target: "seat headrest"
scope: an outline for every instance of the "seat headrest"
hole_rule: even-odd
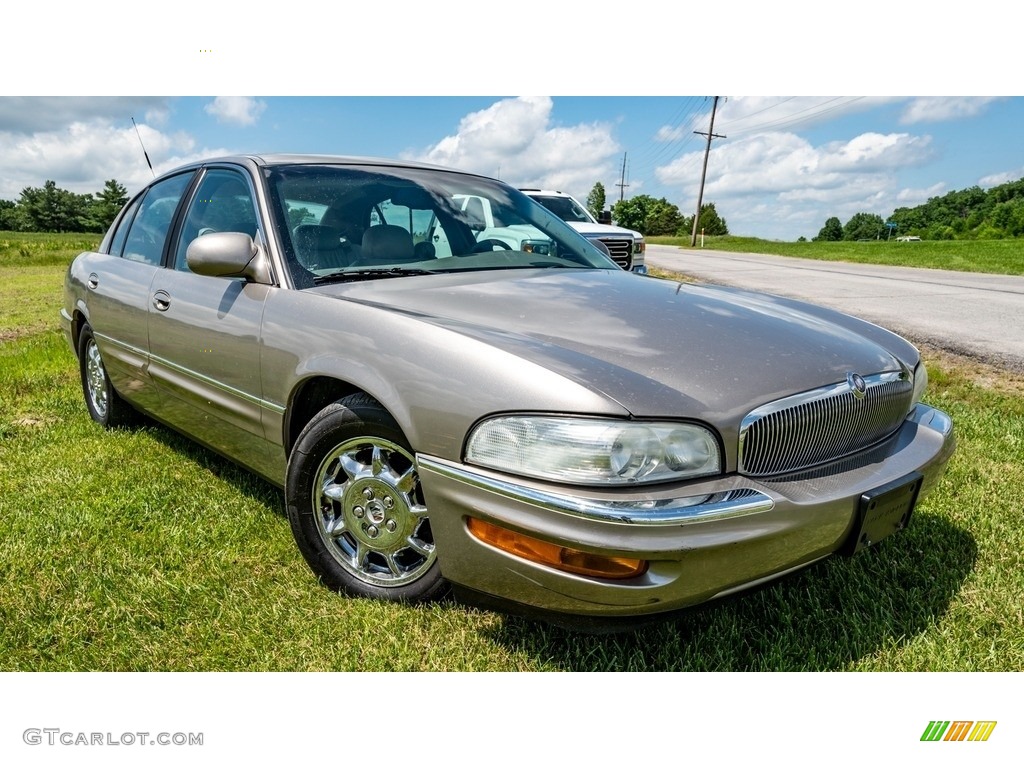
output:
[[[301,249],[308,249],[313,248],[317,250],[336,249],[340,246],[341,233],[337,228],[313,224],[302,224],[296,227],[294,231],[296,248]]]
[[[402,227],[391,225],[380,225],[371,227],[363,234],[362,243],[362,261],[385,263],[409,261],[415,260],[412,236]]]

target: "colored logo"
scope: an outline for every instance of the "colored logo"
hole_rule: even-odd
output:
[[[988,741],[998,721],[930,721],[920,740],[925,741]]]

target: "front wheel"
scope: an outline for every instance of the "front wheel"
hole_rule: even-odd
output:
[[[341,399],[319,412],[300,434],[289,461],[286,484],[287,513],[298,547],[314,572],[329,588],[352,595],[407,602],[424,602],[443,595],[447,585],[440,573],[426,506],[410,446],[390,414],[372,398],[361,394]]]

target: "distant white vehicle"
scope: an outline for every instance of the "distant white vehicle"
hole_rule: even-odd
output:
[[[896,238],[896,242],[916,242],[921,241],[922,238],[918,236],[900,236]]]
[[[559,191],[520,188],[526,195],[542,205],[590,240],[602,243],[616,263],[625,270],[646,274],[644,237],[641,233],[621,227],[598,222],[585,207],[568,194]]]

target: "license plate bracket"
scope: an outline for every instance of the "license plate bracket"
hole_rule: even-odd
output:
[[[859,502],[853,530],[840,552],[850,557],[865,548],[873,545],[890,535],[907,527],[917,501],[923,478],[919,472],[915,472],[862,494]]]

